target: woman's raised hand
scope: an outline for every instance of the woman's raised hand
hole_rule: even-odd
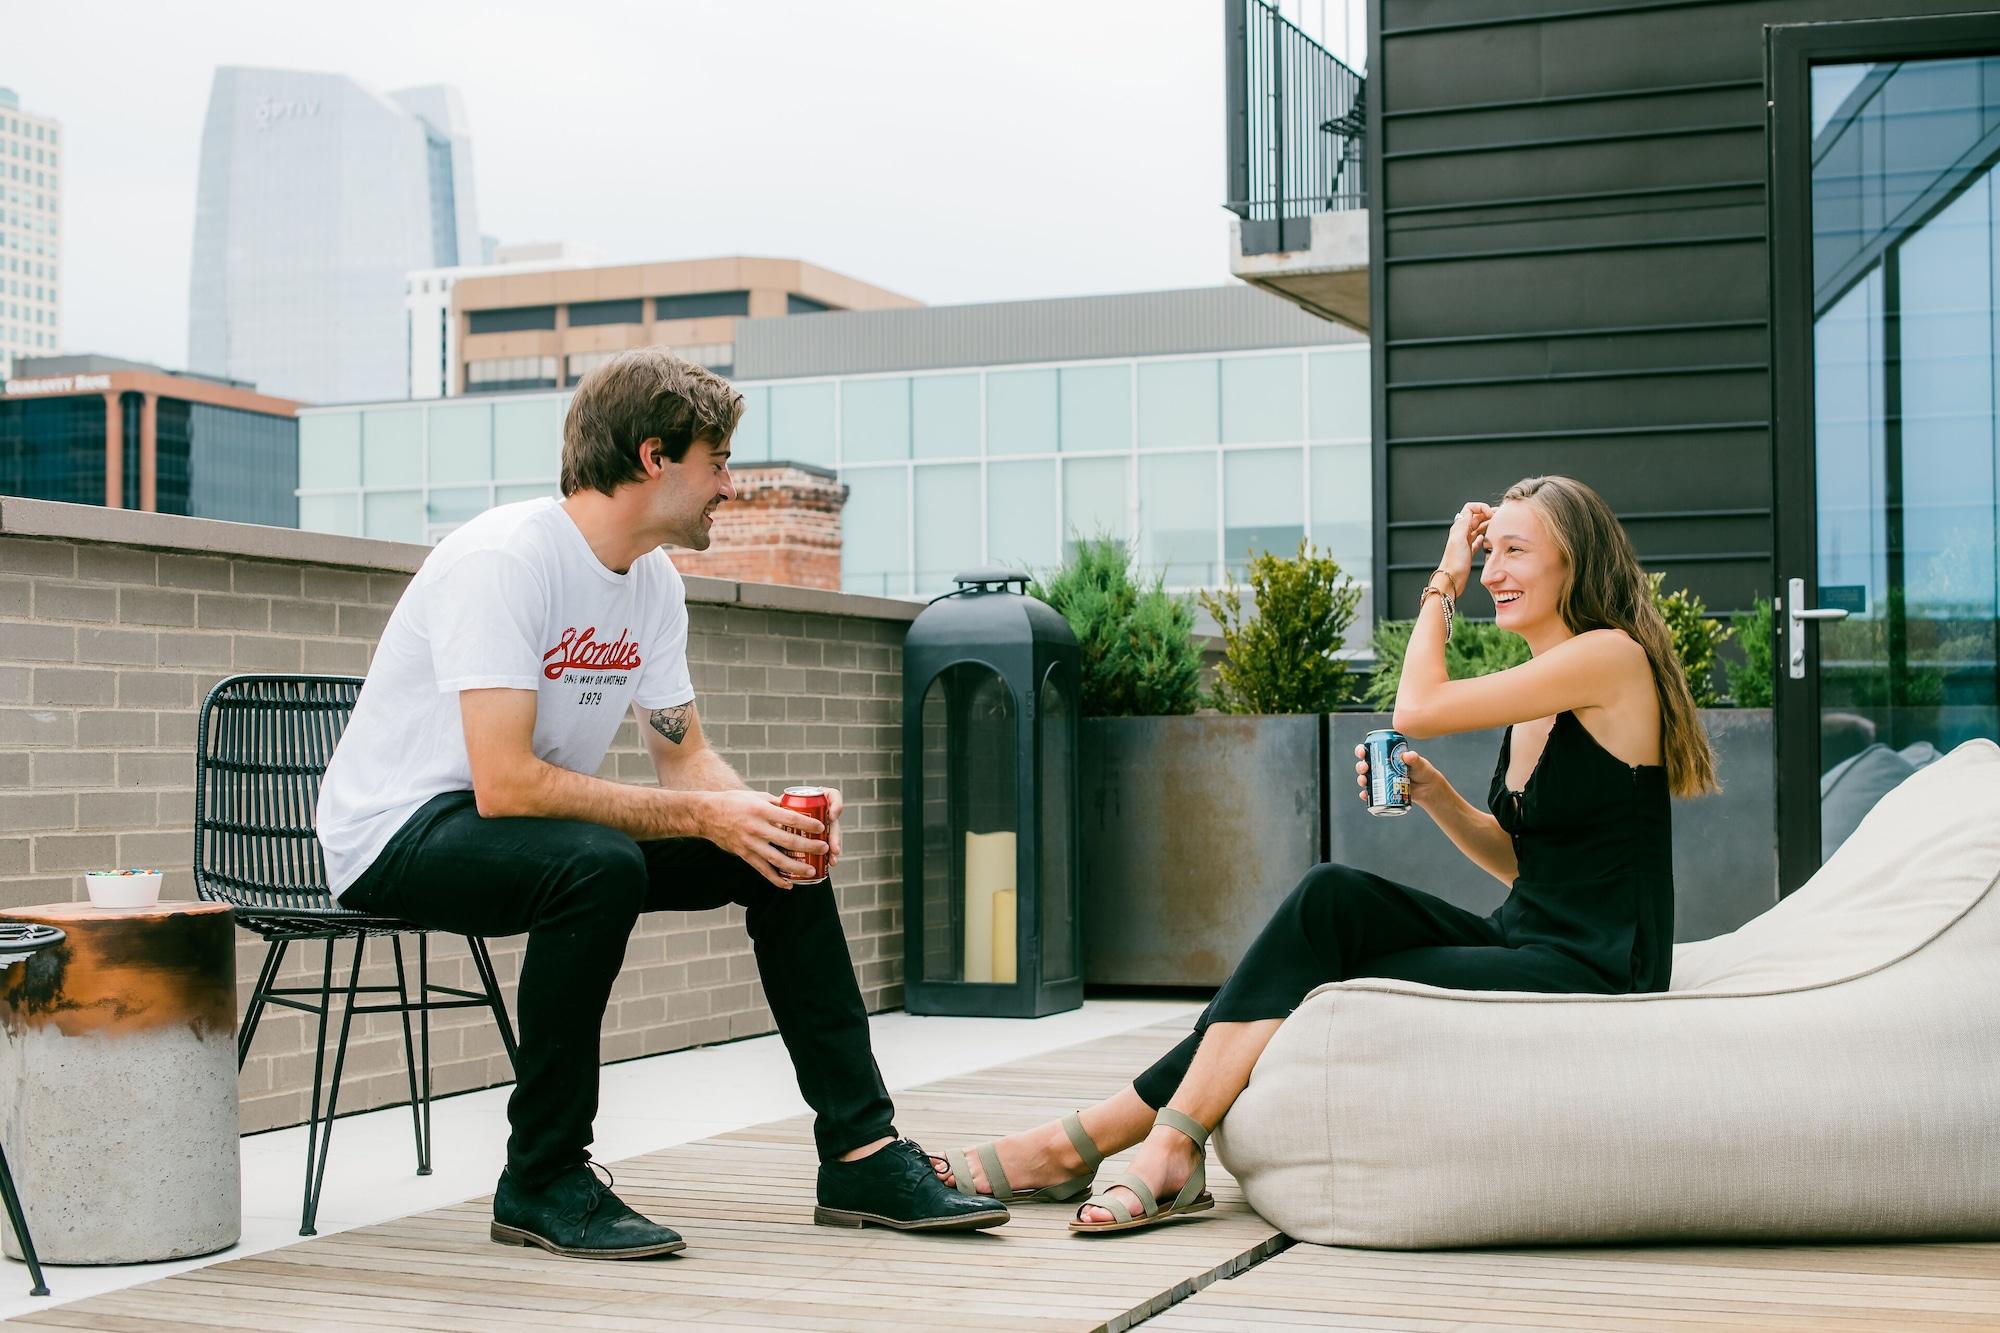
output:
[[[1450,575],[1455,583],[1454,596],[1461,595],[1469,584],[1473,554],[1485,540],[1486,530],[1495,512],[1493,507],[1477,500],[1464,504],[1455,517],[1439,567]]]
[[[1406,747],[1402,752],[1408,778],[1411,802],[1418,807],[1428,809],[1428,803],[1443,794],[1454,790],[1441,772],[1414,751]],[[1360,797],[1365,803],[1369,798],[1368,779],[1369,771],[1365,746],[1357,745],[1355,749],[1357,782]]]

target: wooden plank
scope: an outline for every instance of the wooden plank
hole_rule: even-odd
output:
[[[2000,1244],[1949,1243],[1864,1246],[1681,1246],[1430,1252],[1380,1251],[1298,1245],[1245,1273],[1209,1286],[1147,1323],[1148,1333],[1218,1333],[1222,1330],[1373,1329],[1420,1333],[1467,1328],[1604,1330],[1608,1333],[1837,1330],[2000,1328]]]

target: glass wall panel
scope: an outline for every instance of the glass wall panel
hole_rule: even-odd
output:
[[[1231,358],[1221,361],[1222,411],[1222,441],[1227,444],[1301,441],[1303,437],[1304,413],[1304,383],[1300,358],[1295,354]]]
[[[504,478],[554,478],[559,475],[562,438],[562,409],[560,401],[553,396],[496,402],[492,405],[494,441],[494,476]]]
[[[363,535],[370,538],[417,543],[424,542],[424,511],[421,492],[410,491],[372,493],[363,497]]]
[[[299,497],[299,525],[302,530],[353,536],[359,535],[358,510],[358,496],[352,493]]]
[[[1372,578],[1372,474],[1371,445],[1364,444],[1313,447],[1311,451],[1311,537],[1316,546],[1327,548],[1349,576],[1365,582]]]
[[[415,484],[421,481],[423,408],[370,411],[362,413],[363,483],[370,486]]]
[[[979,377],[974,374],[918,377],[912,381],[911,407],[914,456],[921,459],[977,457],[979,450]]]
[[[915,467],[916,564],[914,593],[924,597],[951,590],[953,576],[981,564],[980,501],[980,468],[974,465]]]
[[[877,595],[901,596],[908,593],[908,467],[877,467],[842,471],[842,479],[851,490],[842,514],[842,590]]]
[[[361,480],[360,414],[355,411],[321,415],[307,415],[299,417],[299,484],[302,489],[359,485]]]
[[[1318,440],[1354,440],[1370,438],[1371,428],[1369,354],[1365,348],[1352,351],[1313,352],[1308,355],[1311,438]]]
[[[769,389],[760,387],[742,390],[745,401],[744,412],[731,442],[732,464],[768,461],[770,457],[770,426]]]
[[[843,463],[904,460],[910,457],[910,380],[899,377],[886,379],[848,380],[841,386],[841,455]]]
[[[1106,537],[1128,541],[1131,537],[1129,498],[1130,456],[1063,460],[1063,522],[1062,539],[1067,553],[1077,541]]]
[[[1219,443],[1219,363],[1212,359],[1185,361],[1147,362],[1138,366],[1139,429],[1138,442],[1140,449],[1158,449]]]
[[[775,460],[800,462],[829,468],[835,465],[834,386],[830,383],[770,386],[770,457]]]
[[[538,484],[508,485],[494,487],[494,504],[499,505],[545,497],[555,497],[557,493],[556,482]]]
[[[457,525],[469,520],[490,507],[488,490],[484,487],[432,489],[426,493],[426,521],[432,525]]]
[[[986,380],[987,416],[987,451],[989,455],[1052,453],[1058,450],[1057,372],[1053,370],[991,371]]]
[[[1294,555],[1305,535],[1303,449],[1232,451],[1224,454],[1224,565],[1240,577],[1245,574],[1250,557],[1268,551],[1285,558]]]
[[[429,408],[429,481],[432,485],[471,482],[487,482],[493,478],[493,422],[491,405],[486,403]]]
[[[1193,453],[1140,459],[1140,563],[1148,575],[1163,574],[1169,587],[1207,586],[1220,581],[1216,562],[1217,542],[1216,452]]]
[[[1130,450],[1132,443],[1131,399],[1132,395],[1132,369],[1126,364],[1098,366],[1066,367],[1059,371],[1060,424],[1060,446],[1064,452],[1087,452],[1105,450]]]
[[[1033,572],[1057,563],[1061,557],[1056,503],[1056,464],[1055,460],[995,463],[988,464],[986,505],[988,562]]]

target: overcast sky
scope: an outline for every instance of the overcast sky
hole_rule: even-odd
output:
[[[505,242],[569,239],[624,262],[741,253],[800,257],[934,304],[1228,283],[1222,135],[1222,6],[1215,0],[1015,0],[978,6],[937,0],[588,0],[568,6],[545,0],[344,0],[340,3],[100,0],[86,9],[0,0],[0,85],[14,87],[24,107],[61,119],[65,134],[63,313],[65,347],[184,366],[189,270],[200,134],[214,68],[230,63],[341,72],[383,89],[446,81],[462,91],[472,127],[480,230]],[[1317,32],[1325,14],[1336,32],[1353,0],[1287,0],[1286,10]]]

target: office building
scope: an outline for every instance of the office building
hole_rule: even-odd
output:
[[[404,296],[409,272],[477,261],[481,254],[467,116],[455,90],[437,85],[384,94],[342,75],[224,66],[215,74],[202,142],[190,295],[189,360],[195,372],[256,383],[269,392],[320,403],[405,395],[409,382]]]
[[[521,272],[582,267],[603,262],[600,252],[568,242],[499,245],[490,237],[482,237],[480,262],[411,272],[405,279],[406,340],[409,356],[406,396],[413,399],[439,398],[455,392],[459,354],[458,322],[453,315],[453,295],[457,282],[465,277],[489,275],[500,271]]]
[[[0,494],[286,527],[297,526],[297,403],[257,392],[256,387],[109,357],[84,355],[19,359],[0,396]]]
[[[14,358],[51,356],[61,348],[61,190],[63,146],[60,121],[24,109],[15,90],[0,86],[0,378],[11,374]]]

